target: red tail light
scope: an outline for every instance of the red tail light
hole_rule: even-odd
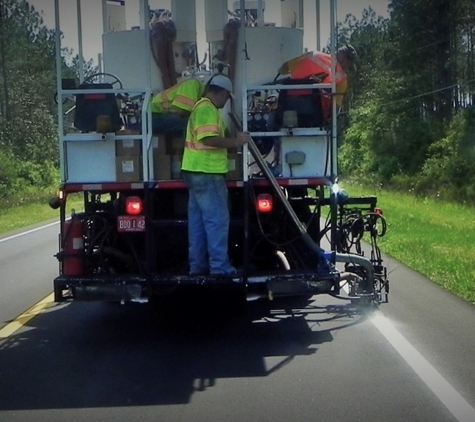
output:
[[[375,213],[379,215],[383,215],[383,212],[381,208],[375,208],[374,210],[374,214]]]
[[[131,196],[126,199],[126,203],[125,207],[126,209],[126,213],[130,215],[138,215],[142,212],[143,208],[142,200],[139,197],[135,196]]]
[[[273,207],[273,199],[272,195],[268,194],[260,194],[257,199],[257,207],[258,211],[263,213],[270,212],[272,211]]]

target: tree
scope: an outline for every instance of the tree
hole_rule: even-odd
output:
[[[3,167],[0,183],[2,187],[0,195],[21,189],[23,185],[31,184],[37,186],[51,184],[54,178],[53,165],[58,163],[57,129],[55,121],[56,107],[53,100],[56,88],[55,75],[55,46],[54,31],[45,27],[41,17],[25,0],[2,0],[0,4],[0,151],[3,163],[7,161],[11,164]],[[22,180],[20,186],[17,180]]]
[[[353,75],[352,94],[349,103],[349,124],[342,142],[340,158],[342,170],[394,183],[402,180],[427,191],[435,187],[440,180],[448,181],[458,192],[463,185],[473,183],[473,176],[465,170],[472,167],[475,138],[460,133],[460,126],[469,127],[473,119],[466,109],[474,104],[475,94],[474,55],[475,7],[472,0],[393,0],[390,5],[391,14],[388,20],[378,19],[370,9],[364,11],[361,20],[349,15],[339,29],[340,43],[349,42],[355,46],[359,53],[358,71]],[[436,168],[441,172],[434,177]],[[446,154],[442,153],[443,148],[447,148]]]

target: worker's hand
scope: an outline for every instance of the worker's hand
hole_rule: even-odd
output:
[[[243,145],[249,142],[251,137],[249,132],[245,131],[247,132],[238,132],[237,135],[238,144],[241,145]]]

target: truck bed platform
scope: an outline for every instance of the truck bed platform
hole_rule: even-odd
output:
[[[185,275],[108,275],[100,274],[89,276],[60,276],[54,279],[55,300],[61,302],[70,300],[95,301],[147,301],[150,295],[166,295],[177,290],[196,287],[213,289],[234,290],[251,295],[271,299],[278,296],[288,296],[330,293],[340,278],[337,271],[322,273],[306,271],[289,271],[285,273],[271,272],[261,273],[248,276],[242,274],[226,275],[193,276]]]

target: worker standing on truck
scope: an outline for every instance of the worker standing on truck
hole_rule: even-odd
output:
[[[151,103],[152,121],[152,134],[167,133],[181,135],[185,135],[186,126],[189,116],[194,105],[203,95],[205,86],[204,83],[197,79],[192,78],[181,82],[155,95]]]
[[[192,111],[187,126],[186,139],[181,171],[189,192],[188,213],[189,262],[190,270],[190,275],[223,274],[232,274],[236,272],[235,268],[231,265],[228,255],[228,241],[229,223],[228,194],[225,178],[228,168],[227,149],[244,145],[250,140],[249,132],[239,132],[236,137],[229,137],[219,109],[223,108],[232,94],[233,88],[231,80],[222,74],[217,74],[210,79],[206,86],[203,98],[197,102]]]
[[[313,53],[309,52],[285,62],[278,70],[280,75],[289,74],[292,79],[304,79],[309,78],[318,83],[330,84],[332,81],[331,69],[332,59],[331,54],[320,52]],[[347,90],[348,82],[348,72],[355,69],[355,63],[357,59],[357,53],[353,46],[348,44],[339,48],[336,53],[336,65],[335,74],[336,94],[336,102],[339,109],[342,105],[344,96]],[[332,101],[329,94],[322,92],[321,99],[323,118],[327,121],[331,116]]]

